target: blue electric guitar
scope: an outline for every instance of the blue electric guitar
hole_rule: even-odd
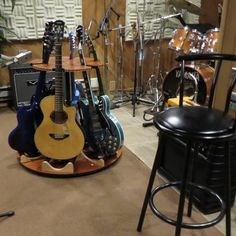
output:
[[[100,96],[99,100],[93,93],[91,87],[90,79],[86,71],[82,71],[83,76],[86,90],[86,96],[80,96],[79,107],[81,113],[81,119],[80,121],[85,132],[86,147],[88,151],[89,157],[99,157],[104,158],[109,157],[115,155],[117,151],[122,145],[122,136],[117,128],[116,130],[113,122],[108,115],[109,105],[109,99],[107,95]],[[78,51],[80,59],[81,65],[85,65],[84,55],[82,46],[85,42],[85,34],[83,26],[77,26],[78,47]],[[115,129],[117,132],[114,132]]]
[[[18,151],[20,154],[24,154],[30,157],[38,156],[39,152],[34,142],[34,135],[36,127],[41,123],[43,117],[39,104],[42,98],[49,94],[49,92],[45,84],[46,76],[46,71],[41,71],[38,79],[37,84],[36,90],[34,96],[32,96],[30,106],[24,106],[20,108],[17,112],[17,121],[18,123],[16,128],[9,133],[8,142],[11,148]],[[49,57],[53,47],[53,37],[54,39],[52,28],[53,30],[53,22],[49,22],[45,24],[45,32],[43,38],[43,42],[42,63],[48,64]]]
[[[59,20],[54,22],[55,42],[55,95],[46,97],[41,100],[40,105],[43,115],[43,120],[39,126],[36,130],[34,137],[35,143],[37,147],[41,154],[52,159],[61,160],[67,160],[75,157],[80,154],[84,146],[84,136],[82,131],[76,121],[76,108],[73,106],[64,106],[63,85],[63,79],[64,71],[62,67],[62,41],[64,33],[64,22]]]
[[[99,95],[100,105],[103,111],[109,119],[108,120],[111,131],[113,137],[117,137],[119,145],[119,148],[123,146],[124,142],[124,134],[123,129],[121,125],[117,119],[112,113],[110,110],[110,101],[109,96],[105,95],[106,94],[104,88],[102,80],[100,71],[99,66],[95,65],[97,66],[91,66],[95,69],[97,77],[99,88]],[[84,34],[85,34],[84,38],[86,45],[87,43],[89,55],[91,54],[93,56],[94,62],[98,61],[98,59],[97,54],[92,41],[88,34],[84,29]]]

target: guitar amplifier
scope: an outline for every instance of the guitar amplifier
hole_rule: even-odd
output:
[[[13,97],[13,103],[16,110],[20,107],[29,105],[32,97],[35,93],[37,84],[39,78],[40,72],[36,70],[29,64],[19,64],[15,65],[9,66],[9,73],[10,81],[12,89]],[[55,72],[46,72],[46,85],[48,89],[52,86],[53,80],[54,75],[55,77]]]

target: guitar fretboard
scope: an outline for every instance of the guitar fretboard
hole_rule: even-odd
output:
[[[89,36],[87,34],[87,40],[86,40],[88,48],[89,48],[89,54],[90,52],[93,56],[94,61],[98,61],[98,59],[96,51],[92,42]],[[102,81],[101,76],[100,70],[98,66],[95,67],[95,68],[97,76],[99,87],[99,94],[100,96],[105,94],[105,93]]]
[[[88,102],[89,100],[89,105],[94,107],[95,105],[95,103],[93,97],[90,81],[90,79],[88,75],[87,71],[83,71],[82,73],[83,75],[86,91]],[[86,65],[85,62],[83,51],[81,43],[80,43],[78,48],[78,52],[80,60],[81,65]]]
[[[63,78],[62,61],[62,48],[61,43],[56,43],[55,48],[55,112],[57,113],[63,112]]]

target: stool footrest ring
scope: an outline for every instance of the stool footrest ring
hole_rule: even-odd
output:
[[[193,183],[188,183],[188,185],[200,189],[209,193],[215,197],[219,204],[221,208],[221,209],[217,217],[210,221],[205,222],[201,223],[184,223],[184,221],[181,225],[182,228],[193,229],[201,229],[213,226],[222,220],[225,214],[225,204],[219,195],[212,190],[204,186]],[[172,225],[176,226],[176,221],[170,218],[157,209],[154,203],[154,196],[159,192],[164,189],[171,187],[178,186],[176,185],[181,185],[181,181],[173,181],[159,186],[152,190],[149,201],[149,204],[151,209],[155,215],[164,221]]]

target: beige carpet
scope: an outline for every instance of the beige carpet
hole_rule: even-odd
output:
[[[0,161],[0,211],[10,210],[14,210],[15,214],[13,217],[0,219],[0,236],[65,236],[69,235],[74,236],[133,236],[137,235],[154,236],[169,236],[174,234],[174,230],[173,226],[169,225],[154,217],[149,208],[145,220],[142,233],[135,232],[147,183],[150,171],[138,158],[126,148],[123,149],[123,156],[115,165],[96,174],[81,177],[67,178],[62,179],[58,178],[54,178],[42,177],[31,173],[17,163],[15,151],[10,149],[7,142],[8,133],[16,126],[16,115],[8,109],[0,108],[0,148],[1,152]],[[160,204],[170,215],[174,208],[176,200],[176,195],[174,191],[170,190],[160,195]],[[215,227],[209,229],[193,231],[189,230],[183,230],[183,235],[190,236],[194,235],[199,236],[223,236]],[[199,219],[203,220],[200,214],[193,213],[194,221]]]

